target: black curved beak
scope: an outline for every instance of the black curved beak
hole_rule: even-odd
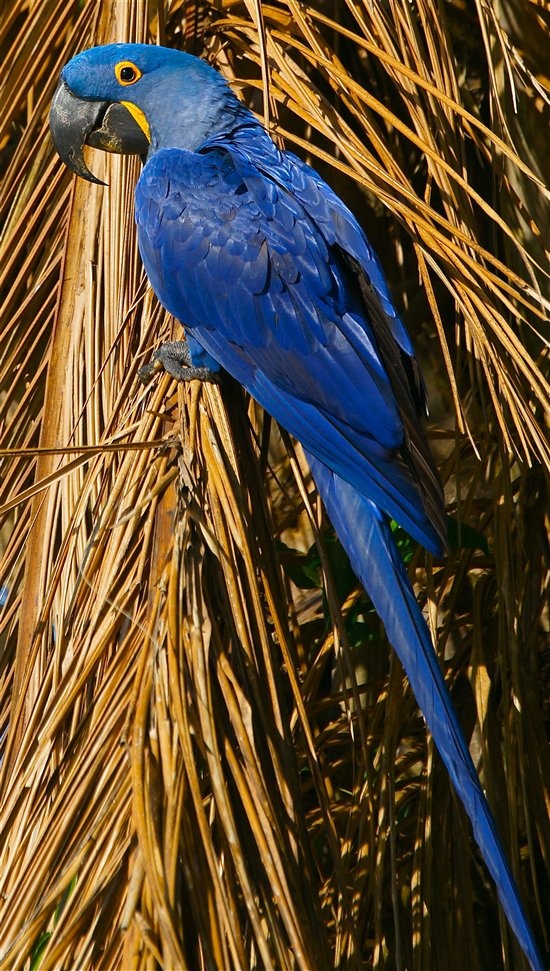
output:
[[[105,184],[93,175],[84,161],[83,148],[85,144],[111,153],[146,155],[149,148],[148,139],[129,111],[121,104],[114,102],[84,100],[74,95],[63,81],[60,81],[53,98],[49,117],[50,129],[55,147],[62,160],[74,173],[91,182],[98,184]]]

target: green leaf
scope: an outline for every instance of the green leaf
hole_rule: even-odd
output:
[[[450,549],[479,549],[488,556],[490,555],[489,547],[485,536],[472,527],[465,524],[453,517],[448,516],[447,519],[447,540]]]
[[[40,936],[30,957],[29,971],[37,971],[40,967],[43,956],[48,943],[51,936],[51,932],[43,932]]]
[[[315,544],[306,554],[300,551],[290,547],[278,539],[276,546],[281,564],[285,572],[292,582],[300,589],[313,589],[322,587],[322,581],[319,556]]]
[[[390,524],[398,550],[404,563],[409,565],[419,545],[397,522],[391,519]]]

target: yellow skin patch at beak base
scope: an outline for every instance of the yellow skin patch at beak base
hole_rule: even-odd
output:
[[[151,138],[150,128],[146,117],[142,110],[134,104],[128,101],[121,101],[120,103],[129,111],[144,133],[150,144]]]

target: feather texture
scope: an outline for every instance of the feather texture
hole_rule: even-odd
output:
[[[412,374],[414,360],[406,332],[394,310],[389,318],[385,308],[390,298],[380,268],[357,223],[339,200],[330,194],[323,208],[320,199],[320,178],[292,157],[284,156],[256,123],[208,141],[199,154],[170,149],[157,152],[148,162],[135,192],[140,249],[151,283],[166,307],[185,324],[192,337],[314,454],[382,508],[433,553],[441,553],[446,539],[441,490],[414,413],[414,398],[423,392],[407,378],[406,361]],[[257,141],[264,142],[264,173],[245,153],[250,141],[258,151]],[[375,328],[384,332],[385,356],[392,359],[391,377],[383,359]],[[415,461],[409,442],[413,439],[422,461]],[[151,200],[157,199],[157,211],[151,216]],[[393,386],[400,388],[401,409]],[[301,197],[294,196],[294,179]],[[226,270],[218,276],[220,261]]]

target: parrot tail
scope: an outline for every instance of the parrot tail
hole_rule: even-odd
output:
[[[400,659],[441,757],[470,819],[475,839],[496,885],[501,904],[512,928],[534,971],[543,971],[543,965],[520,901],[518,891],[497,832],[494,819],[482,789],[436,655],[428,628],[417,602],[393,537],[387,517],[371,502],[312,455],[306,453],[312,474],[331,521],[356,573],[384,624],[388,638]]]

